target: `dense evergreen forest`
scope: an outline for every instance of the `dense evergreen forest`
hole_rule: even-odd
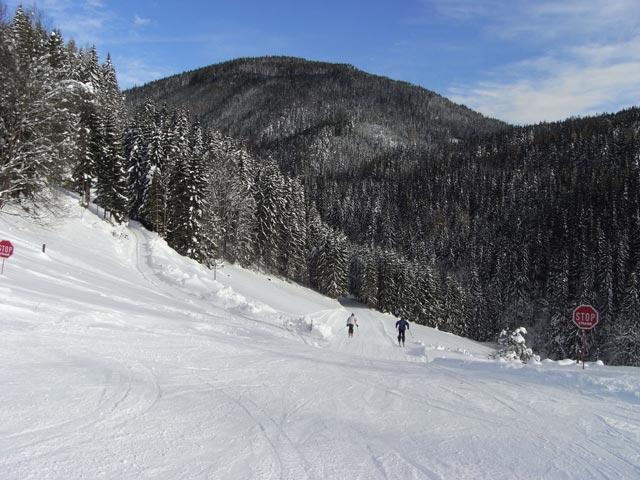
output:
[[[615,364],[640,365],[640,299],[637,292],[640,256],[640,110],[526,127],[512,127],[482,116],[424,89],[360,72],[352,67],[284,58],[243,59],[183,74],[128,91],[126,104],[109,58],[100,65],[95,48],[79,49],[56,31],[48,32],[31,13],[19,8],[11,18],[1,15],[0,42],[0,208],[8,203],[20,205],[31,215],[56,207],[55,194],[61,187],[77,191],[84,205],[93,200],[112,221],[138,220],[165,239],[177,251],[212,267],[221,258],[285,277],[335,297],[348,294],[375,308],[478,340],[494,340],[501,329],[526,326],[536,351],[553,358],[575,357],[580,344],[579,331],[571,321],[571,310],[581,303],[593,304],[600,312],[600,324],[589,333],[589,358]]]

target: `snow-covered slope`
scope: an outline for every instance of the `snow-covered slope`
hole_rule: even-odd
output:
[[[571,362],[543,362],[535,366],[488,361],[489,346],[413,324],[404,349],[395,345],[394,318],[345,300],[342,304],[290,283],[228,265],[214,273],[172,252],[161,239],[136,225],[114,227],[69,201],[68,214],[44,227],[5,211],[0,214],[0,239],[11,240],[15,249],[0,278],[0,479],[138,479],[142,478],[281,479],[539,479],[640,478],[640,369],[588,365],[586,370]],[[353,339],[346,336],[345,319],[354,311],[360,324]]]

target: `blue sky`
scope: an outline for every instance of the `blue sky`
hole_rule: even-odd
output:
[[[612,111],[640,104],[640,10],[638,0],[329,0],[317,1],[301,0],[167,1],[145,0],[39,0],[29,3],[43,12],[50,25],[61,29],[65,39],[73,38],[80,46],[95,44],[103,59],[110,51],[122,89],[169,75],[239,57],[279,55],[350,64],[362,70],[419,85],[490,116],[513,123],[527,124]],[[4,0],[11,12],[20,1]]]

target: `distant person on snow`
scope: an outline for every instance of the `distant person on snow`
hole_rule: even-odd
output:
[[[398,339],[399,345],[400,345],[404,346],[405,340],[405,330],[409,328],[409,324],[406,320],[402,319],[401,319],[396,322],[396,328],[398,331]]]
[[[352,313],[347,320],[348,334],[349,337],[353,337],[354,326],[354,324],[357,328],[358,326],[357,320],[354,313]]]

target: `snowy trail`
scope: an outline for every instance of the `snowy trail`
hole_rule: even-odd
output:
[[[407,358],[405,351],[397,345],[395,327],[396,319],[388,315],[382,315],[354,302],[347,301],[343,302],[344,311],[336,311],[330,320],[335,336],[329,347],[338,351],[369,358],[403,360]],[[348,315],[353,312],[358,320],[358,327],[354,329],[354,336],[350,339],[347,333],[346,322]]]
[[[412,324],[404,349],[395,345],[395,319],[350,302],[339,303],[289,283],[227,265],[214,281],[210,272],[170,251],[156,236],[138,228],[112,227],[89,214],[68,217],[59,230],[44,230],[25,219],[0,219],[0,237],[11,238],[17,248],[0,282],[0,479],[140,478],[277,479],[568,479],[640,479],[640,371],[636,368],[615,368],[593,365],[583,372],[578,366],[549,363],[525,366],[487,361],[488,346]],[[361,324],[353,338],[347,339],[346,318],[353,310]],[[49,247],[46,256],[40,250],[43,235]]]

